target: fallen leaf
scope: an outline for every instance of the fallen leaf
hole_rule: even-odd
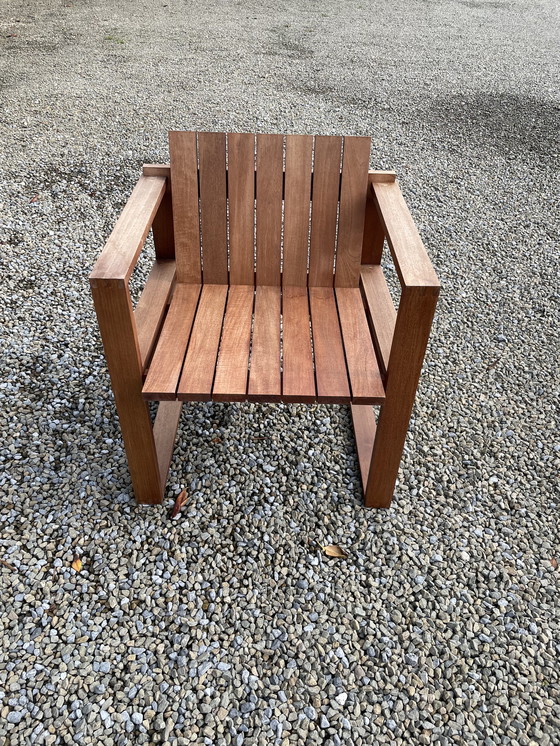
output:
[[[188,501],[188,496],[186,490],[183,490],[178,496],[175,501],[174,506],[171,513],[171,519],[176,518],[181,510]]]
[[[550,558],[550,562],[553,568],[556,569],[557,569],[559,564],[557,559],[555,557],[551,557],[553,558]]]
[[[348,556],[347,552],[338,545],[328,545],[320,547],[326,556],[337,558],[347,558]]]
[[[222,441],[223,440],[219,437],[215,437],[210,441],[213,443],[221,443]]]
[[[75,555],[72,563],[71,566],[76,572],[80,572],[82,568],[82,562],[80,558],[76,555]]]
[[[2,559],[0,559],[0,564],[1,564],[13,572],[17,572],[17,568],[6,561]]]
[[[30,203],[33,203],[39,200],[39,195],[35,195],[30,199]]]

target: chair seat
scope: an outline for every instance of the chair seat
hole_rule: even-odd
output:
[[[359,288],[348,288],[250,285],[192,284],[178,283],[149,366],[143,389],[143,398],[151,400],[194,400],[241,401],[245,400],[307,402],[381,404],[386,396]]]

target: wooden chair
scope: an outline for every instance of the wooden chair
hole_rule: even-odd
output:
[[[161,503],[183,400],[348,403],[351,408],[366,506],[383,507],[390,505],[439,290],[438,280],[392,172],[369,171],[370,138],[356,137],[169,132],[170,166],[147,164],[91,274],[90,281],[137,502]],[[135,311],[132,305],[127,283],[151,227],[157,256]],[[401,285],[400,303],[396,312],[380,264],[386,238]],[[160,401],[153,426],[147,400]],[[372,404],[381,406],[377,425]]]

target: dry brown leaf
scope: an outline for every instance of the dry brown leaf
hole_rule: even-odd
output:
[[[213,443],[221,443],[222,441],[223,440],[219,437],[215,437],[210,441]]]
[[[80,572],[82,568],[82,563],[81,558],[75,555],[72,563],[71,566],[76,572]]]
[[[321,547],[325,555],[330,557],[339,558],[347,558],[348,556],[347,552],[338,545],[327,545]]]
[[[13,572],[17,572],[17,568],[8,562],[2,559],[0,559],[0,564],[1,564]]]
[[[176,518],[181,510],[188,501],[188,496],[186,490],[183,490],[178,496],[175,501],[174,506],[171,513],[171,519]]]
[[[30,203],[33,203],[38,201],[39,199],[39,195],[35,195],[30,199]]]
[[[553,558],[550,558],[550,562],[553,568],[556,569],[557,569],[559,564],[557,559],[555,557],[551,557]]]

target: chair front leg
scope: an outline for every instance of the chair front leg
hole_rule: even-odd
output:
[[[93,297],[113,390],[135,496],[139,504],[157,504],[162,502],[163,488],[161,484],[155,441],[148,406],[142,397],[142,370],[131,301],[127,285],[124,280],[94,279],[91,283]]]

